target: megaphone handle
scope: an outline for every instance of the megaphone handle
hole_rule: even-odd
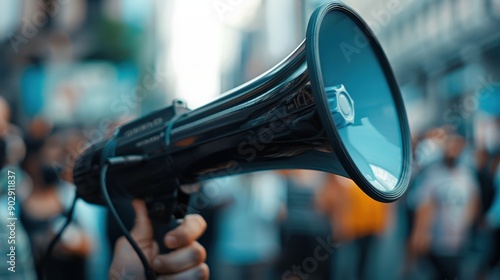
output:
[[[167,233],[175,228],[180,224],[177,220],[174,215],[174,210],[177,205],[177,191],[174,191],[173,193],[155,196],[150,197],[146,199],[146,203],[148,210],[148,214],[150,218],[153,228],[153,236],[155,240],[159,245],[160,253],[163,254],[173,251],[165,246],[164,238]]]
[[[173,216],[168,220],[164,220],[156,218],[152,218],[151,220],[153,228],[154,235],[154,239],[157,243],[159,247],[160,254],[164,254],[169,253],[173,250],[167,247],[166,246],[164,241],[165,239],[165,235],[170,231],[174,229],[178,226],[180,225],[180,221],[178,220]]]

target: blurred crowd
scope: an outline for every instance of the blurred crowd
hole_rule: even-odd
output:
[[[204,183],[200,192],[192,197],[191,208],[203,215],[209,225],[207,231],[200,241],[207,249],[212,279],[466,279],[494,279],[500,275],[500,111],[498,104],[498,91],[487,101],[494,110],[478,112],[474,141],[461,135],[451,126],[434,127],[413,136],[414,159],[411,184],[405,196],[395,203],[385,204],[374,201],[365,194],[350,180],[336,175],[304,170],[265,172],[215,179]],[[0,178],[1,220],[7,219],[7,170],[16,173],[16,211],[17,223],[16,274],[8,274],[7,263],[1,262],[0,276],[4,279],[41,279],[46,267],[45,249],[63,223],[75,192],[72,182],[72,168],[75,160],[89,143],[78,126],[58,127],[41,117],[34,118],[23,128],[11,123],[9,104],[0,96]],[[114,224],[108,218],[105,208],[78,201],[73,221],[54,251],[50,263],[50,279],[106,279],[113,245],[117,237],[112,235]],[[0,231],[2,239],[9,234],[3,226]],[[7,254],[8,247],[1,246],[2,256]]]
[[[16,273],[10,273],[7,269],[8,263],[2,262],[2,275],[7,276],[3,279],[42,279],[47,259],[46,250],[50,242],[67,218],[67,213],[75,194],[75,188],[72,182],[72,168],[76,158],[87,142],[77,127],[53,127],[50,122],[42,118],[34,118],[27,126],[22,128],[10,123],[10,109],[6,101],[0,97],[0,161],[2,169],[0,177],[2,206],[7,205],[8,188],[7,177],[8,171],[15,173],[14,188],[16,227]],[[107,251],[99,248],[105,243],[103,220],[105,210],[78,201],[76,216],[56,247],[50,263],[54,269],[50,269],[49,279],[106,279],[108,259]],[[6,206],[0,210],[3,221],[10,215]],[[8,230],[2,227],[2,238],[9,235]],[[8,250],[10,246],[2,246],[2,256],[4,250]]]

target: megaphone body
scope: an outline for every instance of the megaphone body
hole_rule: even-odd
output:
[[[212,103],[195,111],[190,111],[182,101],[174,100],[172,106],[153,113],[121,127],[111,139],[93,146],[80,158],[74,170],[75,180],[80,196],[90,202],[100,203],[99,170],[104,161],[112,157],[139,155],[145,158],[139,164],[119,165],[114,169],[112,165],[108,172],[108,180],[114,189],[121,190],[136,197],[144,197],[156,191],[162,192],[166,186],[165,181],[175,179],[181,184],[188,184],[212,178],[269,169],[314,169],[332,172],[348,176],[335,157],[316,110],[316,104],[312,93],[305,60],[305,44],[303,44],[287,59],[272,70],[255,80],[230,92]]]
[[[209,104],[192,111],[178,100],[171,107],[155,112],[121,127],[110,139],[92,146],[78,159],[74,169],[74,177],[78,195],[90,203],[103,203],[99,180],[99,171],[108,163],[107,182],[113,194],[144,198],[164,194],[176,194],[178,186],[218,177],[271,169],[310,169],[338,174],[353,179],[358,186],[374,199],[386,202],[395,200],[403,194],[408,183],[411,162],[409,129],[401,96],[387,59],[373,34],[359,16],[343,3],[334,2],[319,7],[313,14],[309,23],[306,38],[295,51],[275,67],[253,80],[228,92]]]

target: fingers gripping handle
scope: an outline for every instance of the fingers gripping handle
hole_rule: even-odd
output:
[[[148,210],[148,214],[152,223],[155,240],[158,244],[161,254],[172,252],[172,249],[168,248],[165,243],[165,235],[170,231],[176,228],[180,223],[173,214],[178,215],[179,201],[178,191],[176,189],[173,193],[154,196],[146,199],[146,202]],[[182,211],[183,212],[181,216],[186,213]]]
[[[160,254],[165,254],[171,252],[173,249],[167,247],[165,243],[165,235],[170,231],[174,229],[181,224],[179,220],[178,220],[174,218],[176,217],[172,216],[168,219],[164,220],[156,218],[152,218],[151,220],[153,228],[155,241],[158,243]]]

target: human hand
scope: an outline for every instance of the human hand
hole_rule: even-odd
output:
[[[198,215],[187,215],[179,226],[166,234],[164,240],[166,246],[171,249],[176,249],[168,254],[159,255],[159,247],[153,237],[153,228],[147,212],[145,203],[141,200],[134,200],[132,204],[135,210],[136,216],[134,227],[131,231],[131,235],[143,252],[153,270],[160,276],[156,279],[166,280],[189,279],[208,279],[209,275],[209,271],[208,267],[204,262],[206,258],[206,250],[196,240],[202,235],[206,228],[206,223],[202,217]],[[109,279],[145,279],[143,266],[138,256],[125,237],[121,237],[116,243],[114,253],[114,258],[109,273]]]

